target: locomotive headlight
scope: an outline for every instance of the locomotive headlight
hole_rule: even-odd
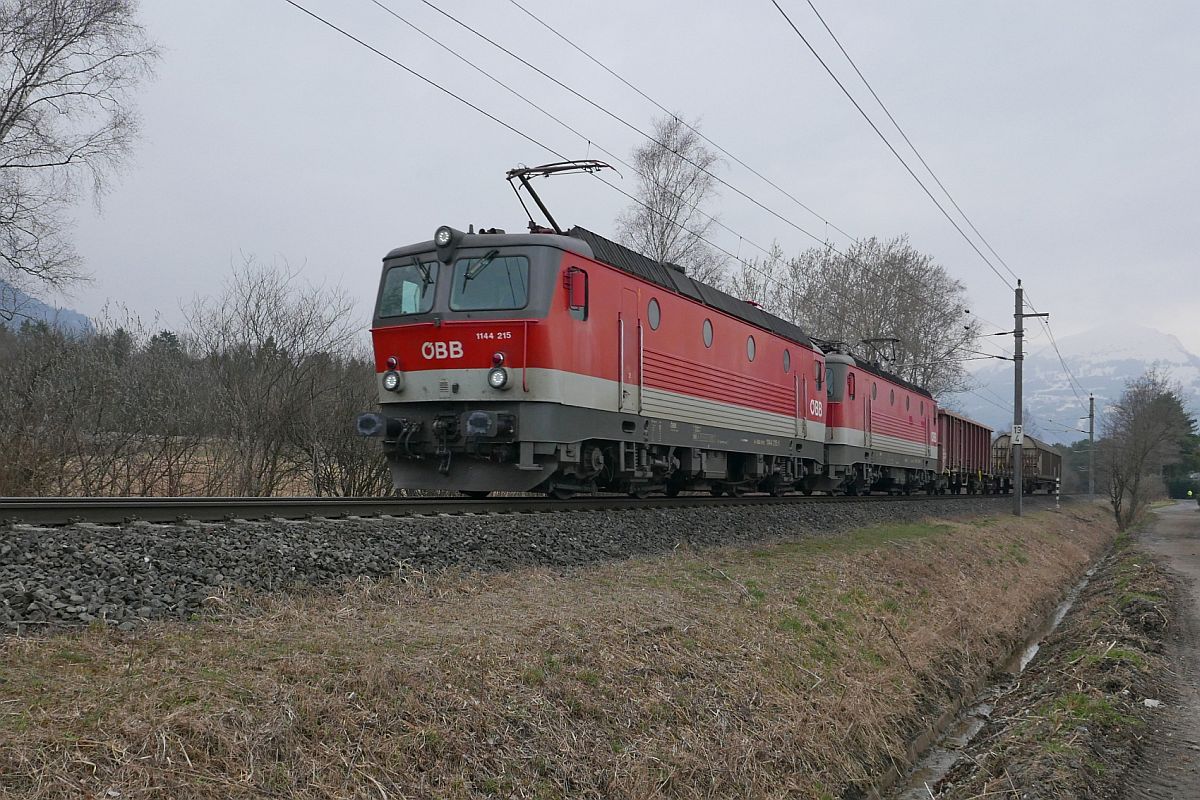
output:
[[[488,382],[491,387],[498,390],[506,388],[508,384],[508,372],[504,367],[497,366],[488,373]]]
[[[441,226],[436,230],[434,238],[435,245],[440,248],[448,247],[450,245],[453,235],[452,229],[448,226]]]
[[[382,380],[383,387],[388,391],[397,392],[403,389],[403,381],[401,373],[394,370],[390,370],[384,373]]]

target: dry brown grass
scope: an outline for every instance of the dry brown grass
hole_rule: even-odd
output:
[[[873,528],[845,536],[623,561],[569,574],[530,569],[495,575],[403,575],[393,582],[353,584],[345,592],[220,599],[211,618],[190,624],[158,624],[130,637],[101,630],[4,641],[0,691],[0,791],[23,797],[148,797],[233,798],[268,796],[343,797],[835,797],[868,783],[904,753],[907,741],[945,702],[1007,651],[1029,623],[1113,536],[1102,509],[1067,513]]]

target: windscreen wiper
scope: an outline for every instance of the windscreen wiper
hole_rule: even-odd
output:
[[[421,262],[418,256],[414,255],[413,260],[414,265],[416,266],[421,277],[422,289],[422,294],[433,281],[428,264]]]
[[[465,288],[467,282],[474,279],[489,266],[499,253],[498,249],[493,249],[486,254],[477,262],[467,269],[464,274],[463,287]]]

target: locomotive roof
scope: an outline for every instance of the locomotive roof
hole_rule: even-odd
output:
[[[771,314],[745,301],[688,277],[681,266],[654,260],[622,245],[576,225],[566,234],[589,245],[595,259],[747,322],[770,331],[784,338],[809,348],[815,348],[811,338],[798,326]]]
[[[933,400],[933,396],[928,390],[886,370],[876,364],[865,360],[851,354],[855,361],[855,366],[862,371],[884,379],[915,393]]]
[[[707,284],[691,279],[679,265],[657,261],[580,226],[574,226],[563,235],[544,233],[462,233],[457,247],[549,246],[599,261],[771,332],[803,346],[824,352],[801,327],[769,313],[754,305]],[[932,399],[928,391],[897,376],[868,361],[854,357],[858,368]],[[385,260],[435,249],[434,241],[430,240],[421,243],[395,248],[386,255]]]

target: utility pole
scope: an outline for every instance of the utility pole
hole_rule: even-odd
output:
[[[1015,371],[1014,384],[1014,415],[1013,428],[1010,436],[1011,454],[1013,465],[1013,491],[1014,497],[1013,514],[1018,517],[1022,516],[1023,497],[1023,386],[1023,321],[1025,317],[1048,317],[1049,313],[1031,314],[1024,313],[1022,280],[1018,279],[1015,291],[1014,330],[1015,349],[1013,358]]]
[[[1088,482],[1088,493],[1090,502],[1094,501],[1095,488],[1094,473],[1094,425],[1095,419],[1094,394],[1089,393],[1089,428],[1088,433],[1089,437]]]

